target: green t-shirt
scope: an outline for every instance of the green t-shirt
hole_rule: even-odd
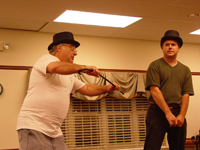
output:
[[[164,97],[167,104],[173,103],[180,104],[181,102],[182,95],[186,94],[193,95],[194,95],[191,73],[190,69],[186,66],[179,62],[178,62],[176,66],[173,67],[168,64],[163,58],[161,58],[152,62],[149,66],[148,71],[147,69],[146,86],[146,90],[150,90],[150,86],[158,86],[161,91]],[[150,96],[149,99],[149,101],[154,101],[152,96]]]

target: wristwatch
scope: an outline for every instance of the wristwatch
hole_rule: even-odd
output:
[[[3,92],[3,87],[0,83],[0,96]]]

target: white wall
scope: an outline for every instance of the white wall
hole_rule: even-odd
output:
[[[75,63],[89,65],[94,65],[100,68],[107,69],[140,70],[146,70],[150,62],[158,58],[162,57],[162,53],[159,41],[147,41],[123,39],[105,38],[95,37],[75,36],[75,39],[81,43],[81,45],[78,49],[78,54],[75,59]],[[21,105],[26,92],[27,75],[27,71],[0,70],[0,82],[4,88],[4,93],[0,97],[0,149],[5,148],[18,148],[17,133],[15,132],[17,116]],[[0,51],[0,65],[32,66],[39,57],[48,53],[47,48],[52,41],[53,34],[23,31],[7,30],[0,29],[0,41],[9,41],[11,45],[9,50]],[[199,100],[200,96],[198,92],[200,89],[200,76],[193,76],[194,87],[195,91],[195,96],[191,97],[190,105],[187,113],[188,127],[188,133],[187,137],[190,138],[193,134],[197,132],[200,126],[200,120],[198,116],[200,112],[198,108],[200,102]],[[199,68],[200,60],[199,58],[200,54],[200,45],[194,44],[188,44],[184,43],[178,57],[179,60],[190,68],[192,72],[200,72],[200,66]]]
[[[186,116],[187,122],[187,128],[188,126],[187,131],[188,129],[187,133],[187,137],[190,138],[193,136],[196,136],[194,135],[199,134],[200,126],[200,100],[199,102],[200,98],[200,76],[197,76],[193,75],[193,83],[195,95],[190,97],[190,101],[188,109]]]

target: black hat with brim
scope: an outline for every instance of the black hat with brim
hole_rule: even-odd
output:
[[[56,33],[53,37],[53,42],[48,46],[48,50],[52,49],[52,47],[60,44],[63,43],[73,44],[76,48],[81,45],[80,44],[80,43],[74,40],[73,34],[70,32],[59,32],[61,33]]]
[[[161,39],[160,45],[162,49],[162,47],[163,43],[167,40],[174,40],[178,42],[180,49],[182,47],[183,43],[182,39],[179,37],[179,33],[177,31],[173,30],[169,30],[165,32],[165,34]]]

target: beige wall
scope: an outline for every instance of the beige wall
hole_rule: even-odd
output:
[[[7,148],[17,148],[18,146],[18,142],[16,128],[17,119],[20,108],[23,101],[23,99],[26,93],[27,83],[27,71],[4,70],[0,70],[0,82],[3,86],[3,93],[0,97],[0,149]]]
[[[78,54],[75,59],[75,63],[89,65],[94,65],[100,68],[107,69],[111,69],[146,70],[150,62],[162,56],[162,52],[159,45],[159,41],[147,41],[123,39],[105,38],[95,37],[75,36],[75,39],[81,43],[81,45],[78,49]],[[7,148],[18,148],[17,134],[15,130],[16,126],[17,116],[24,97],[26,92],[27,75],[27,71],[0,70],[0,83],[4,86],[4,91],[0,98],[0,149]],[[52,41],[52,34],[23,31],[7,30],[0,30],[0,41],[9,41],[11,45],[9,50],[0,51],[0,65],[32,66],[38,58],[44,54],[48,53],[47,48]],[[200,76],[193,76],[193,80],[195,91],[195,96],[191,97],[190,106],[187,114],[188,124],[188,133],[187,137],[189,138],[196,133],[200,126],[200,120],[198,116],[199,112],[199,100],[200,96],[198,92],[200,89]],[[200,45],[194,44],[187,44],[185,42],[179,54],[178,59],[183,63],[190,67],[192,72],[200,72],[200,66],[199,68],[200,60],[199,58],[200,54]]]

